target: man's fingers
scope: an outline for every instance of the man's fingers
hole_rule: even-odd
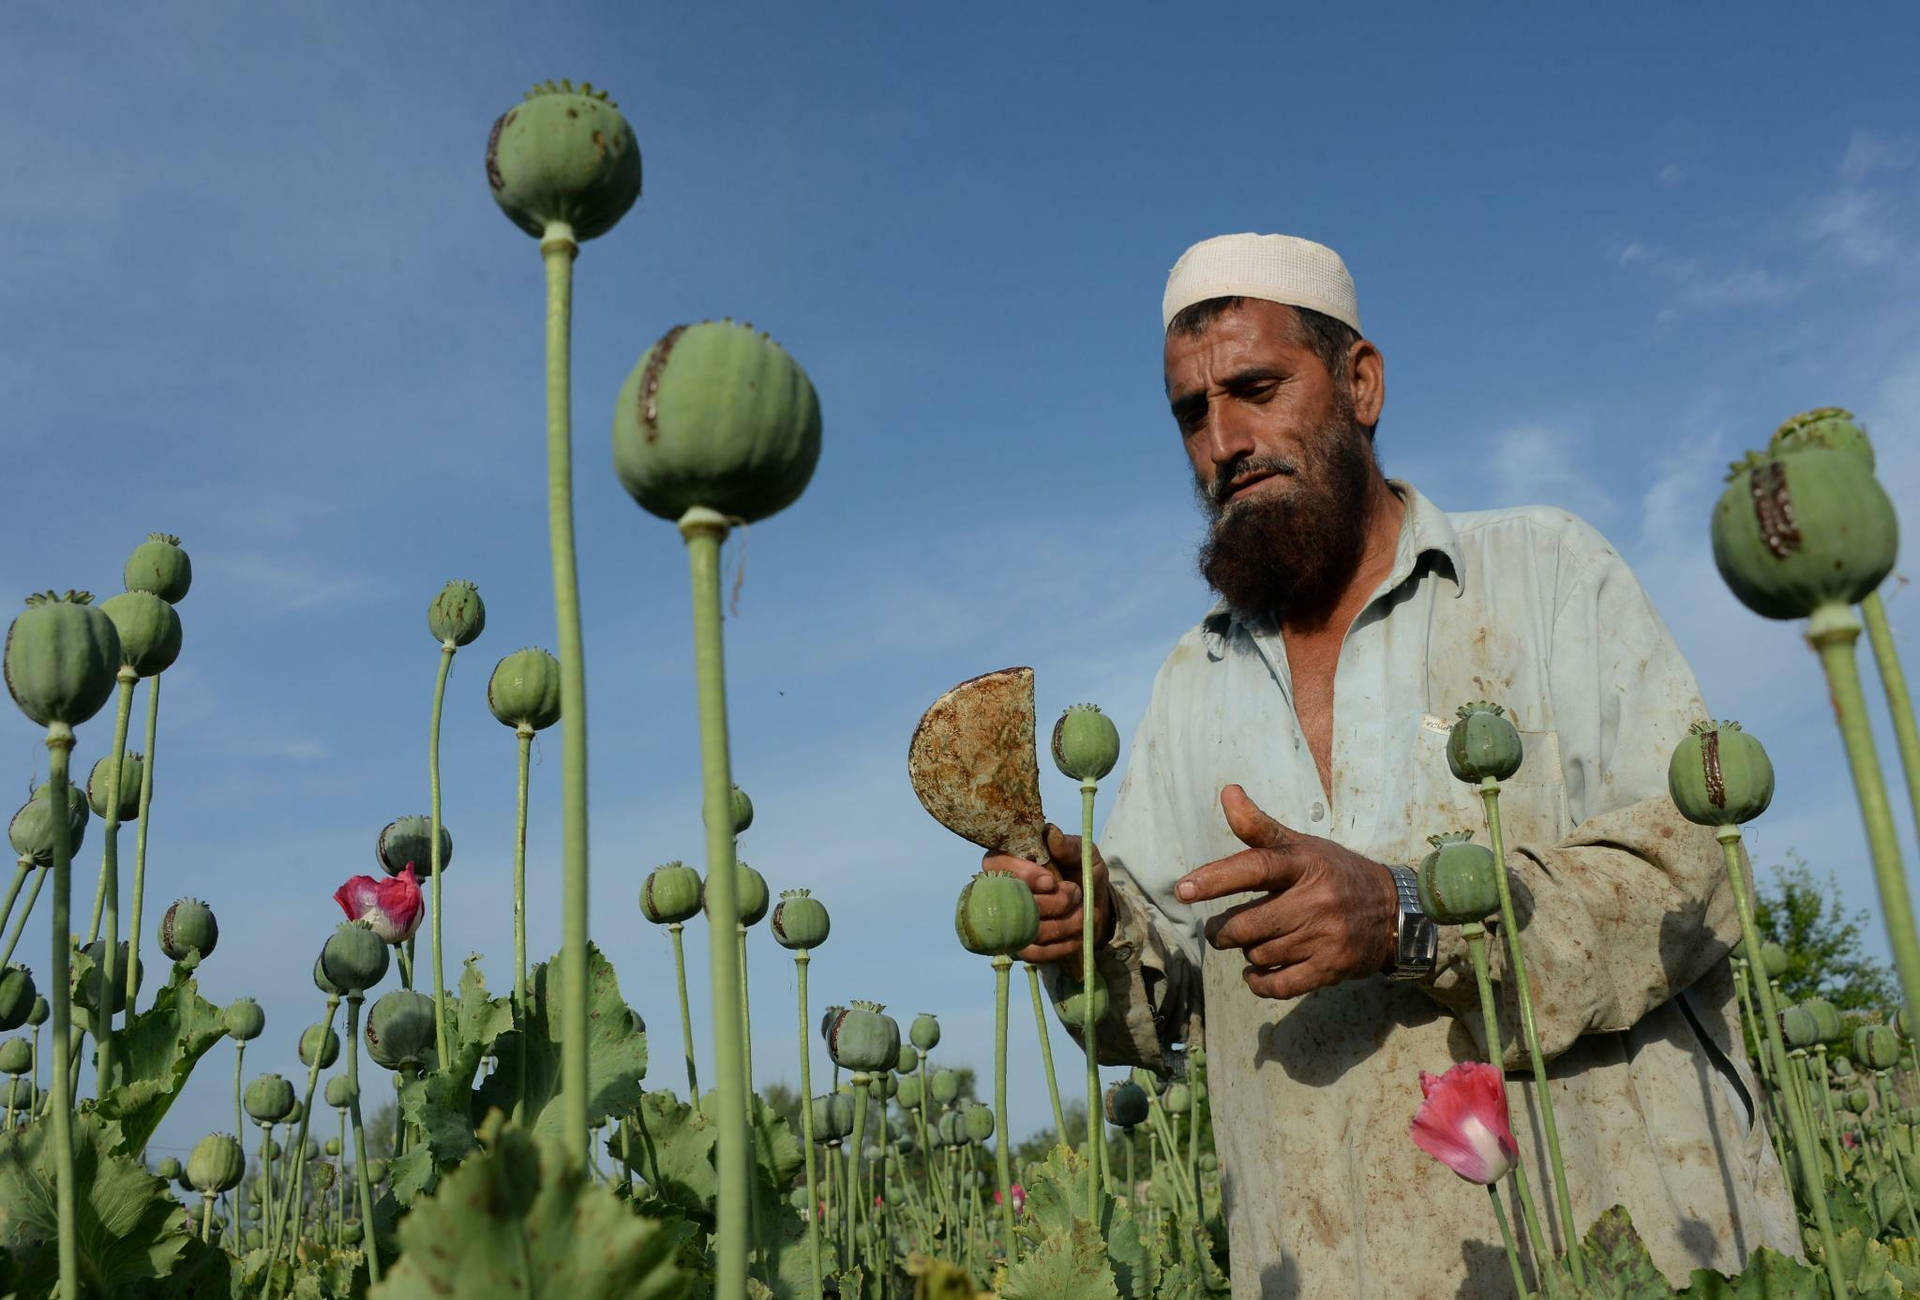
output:
[[[1314,937],[1300,930],[1290,930],[1245,948],[1245,958],[1249,968],[1279,968],[1298,964],[1309,959],[1314,946]]]
[[[1204,928],[1207,941],[1216,949],[1249,948],[1292,932],[1297,928],[1283,897],[1266,895],[1229,908],[1208,920]]]
[[[1301,963],[1278,968],[1266,969],[1250,966],[1243,971],[1243,977],[1249,989],[1259,996],[1276,999],[1291,999],[1334,983],[1312,963]]]
[[[1048,867],[1032,863],[1009,855],[989,852],[983,856],[982,871],[1014,875],[1023,880],[1037,898],[1053,892],[1059,887],[1059,876]]]
[[[1079,886],[1065,882],[1061,887],[1044,894],[1035,894],[1035,902],[1042,922],[1070,918],[1077,928],[1079,924],[1080,902]]]
[[[1288,855],[1270,850],[1249,849],[1194,869],[1176,883],[1176,896],[1186,902],[1197,902],[1255,890],[1274,892],[1290,887],[1298,877],[1298,867]]]
[[[1070,942],[1038,943],[1016,954],[1020,960],[1035,965],[1045,965],[1070,959],[1078,959],[1080,947],[1077,937]]]
[[[1229,827],[1242,842],[1252,848],[1280,849],[1287,846],[1293,835],[1285,826],[1262,811],[1238,784],[1230,784],[1222,789],[1221,802]]]

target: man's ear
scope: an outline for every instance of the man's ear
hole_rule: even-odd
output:
[[[1347,356],[1347,373],[1354,417],[1359,424],[1371,427],[1377,423],[1384,406],[1385,395],[1384,378],[1384,359],[1378,348],[1365,338],[1359,338],[1350,346]]]

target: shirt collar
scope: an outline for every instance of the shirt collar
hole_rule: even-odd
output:
[[[1442,562],[1433,566],[1434,573],[1449,580],[1454,598],[1464,593],[1465,572],[1458,537],[1448,516],[1407,481],[1389,478],[1388,485],[1405,504],[1394,560],[1388,577],[1374,596],[1376,600],[1398,589],[1420,573],[1422,562],[1430,555]],[[1205,615],[1200,626],[1210,659],[1222,658],[1228,640],[1236,626],[1252,631],[1274,631],[1272,621],[1267,615],[1254,620],[1241,616],[1222,598]]]

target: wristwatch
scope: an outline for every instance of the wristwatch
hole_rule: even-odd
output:
[[[1391,980],[1414,980],[1432,976],[1437,961],[1437,927],[1420,906],[1416,873],[1407,866],[1388,865],[1396,887],[1398,910],[1395,926],[1393,956],[1385,971]]]

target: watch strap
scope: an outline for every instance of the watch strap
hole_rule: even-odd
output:
[[[1388,869],[1393,877],[1397,894],[1398,910],[1395,929],[1393,958],[1386,972],[1390,978],[1397,980],[1414,980],[1432,976],[1437,960],[1437,926],[1421,907],[1418,892],[1417,876],[1412,868],[1389,864]]]

